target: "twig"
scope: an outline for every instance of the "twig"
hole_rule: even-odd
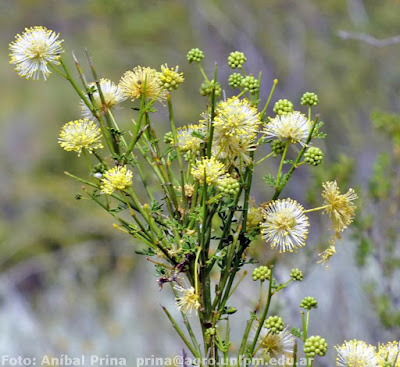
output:
[[[355,33],[342,30],[341,30],[337,32],[337,33],[340,38],[346,40],[352,39],[353,40],[358,40],[368,44],[375,47],[384,47],[400,43],[400,35],[395,36],[382,39],[378,39],[370,35],[363,33]]]

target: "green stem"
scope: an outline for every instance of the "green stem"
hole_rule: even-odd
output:
[[[275,184],[276,189],[279,188],[280,181],[282,173],[283,165],[287,152],[289,144],[289,140],[287,140],[285,144],[285,146],[284,151],[282,155],[278,172],[277,177],[276,186]]]
[[[278,84],[278,80],[276,79],[274,79],[272,88],[271,89],[269,96],[265,105],[263,109],[260,114],[260,119],[263,120],[264,120],[264,117],[269,104],[275,89],[276,85]]]
[[[192,345],[186,337],[176,322],[167,309],[163,306],[161,306],[163,310],[165,313],[180,337],[185,344],[196,358],[201,358],[201,355],[198,354],[198,352],[195,347],[192,346]]]

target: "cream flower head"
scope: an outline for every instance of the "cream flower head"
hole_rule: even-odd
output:
[[[136,66],[133,70],[127,71],[122,77],[119,86],[122,92],[123,96],[132,100],[139,99],[145,94],[146,99],[157,99],[161,101],[166,98],[167,92],[160,84],[159,73],[154,69],[147,67]]]
[[[103,148],[101,141],[101,131],[94,122],[86,118],[82,119],[68,122],[62,127],[59,138],[59,145],[67,151],[76,151],[79,156],[84,148],[91,153],[95,149]]]
[[[282,115],[278,115],[267,124],[264,129],[264,134],[265,132],[267,138],[274,138],[286,141],[293,144],[298,143],[304,145],[308,137],[309,133],[309,123],[308,119],[305,115],[301,113],[296,111]]]
[[[291,252],[301,247],[305,246],[305,240],[307,239],[309,223],[307,216],[304,213],[304,208],[297,202],[291,199],[271,201],[264,209],[264,220],[261,224],[261,233],[265,241],[270,244],[272,248],[278,248],[280,252]]]
[[[62,40],[59,40],[59,34],[44,27],[40,26],[34,26],[36,27],[26,28],[22,35],[17,34],[14,41],[9,46],[11,52],[10,55],[11,58],[10,63],[15,65],[15,70],[19,76],[24,77],[27,79],[39,79],[41,73],[45,81],[51,72],[48,66],[50,64],[58,65],[61,54],[63,51],[61,46]]]

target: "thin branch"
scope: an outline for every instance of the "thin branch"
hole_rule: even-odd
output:
[[[400,43],[400,35],[395,36],[382,39],[378,39],[370,35],[363,33],[355,33],[342,30],[341,30],[336,34],[342,39],[347,40],[351,39],[354,40],[358,40],[366,43],[372,46],[377,47],[384,47]]]

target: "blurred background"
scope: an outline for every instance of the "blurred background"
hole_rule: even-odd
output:
[[[47,81],[26,81],[18,77],[9,64],[8,45],[26,26],[43,25],[60,33],[64,40],[65,58],[72,67],[70,53],[73,49],[84,65],[84,49],[89,48],[100,75],[117,81],[125,71],[137,65],[159,68],[160,64],[179,65],[187,80],[174,96],[178,125],[196,122],[207,103],[199,93],[201,77],[196,67],[185,62],[188,49],[199,46],[205,53],[204,67],[209,76],[218,62],[220,83],[228,96],[233,93],[227,82],[230,72],[226,59],[230,52],[240,50],[247,55],[246,71],[256,74],[262,70],[262,99],[266,99],[274,78],[280,79],[272,103],[286,97],[299,109],[301,95],[307,91],[317,92],[320,102],[315,112],[320,113],[328,138],[320,143],[326,158],[323,168],[305,168],[297,172],[283,194],[311,205],[319,202],[321,180],[337,178],[342,190],[350,186],[356,188],[360,197],[357,221],[341,243],[328,271],[316,263],[316,253],[327,244],[326,223],[317,220],[308,247],[300,253],[286,256],[278,270],[278,277],[287,278],[291,267],[300,267],[307,275],[305,281],[288,288],[275,308],[285,308],[284,320],[294,326],[300,326],[299,302],[305,296],[315,296],[320,305],[312,316],[311,331],[326,337],[331,348],[329,357],[315,365],[332,366],[334,360],[333,345],[355,337],[374,344],[398,339],[400,335],[400,260],[398,251],[400,134],[400,2],[395,0],[246,0],[146,0],[0,0],[0,54],[2,89],[0,104],[0,354],[33,356],[88,353],[126,357],[132,366],[136,357],[176,355],[182,349],[173,329],[161,313],[160,303],[172,307],[173,300],[168,290],[159,293],[152,266],[134,251],[141,246],[112,228],[112,219],[89,200],[75,200],[81,186],[62,174],[66,170],[78,174],[85,172],[85,162],[59,148],[57,141],[59,129],[66,122],[79,117],[78,99],[69,85],[55,74]],[[238,309],[235,332],[240,332],[257,293],[250,280],[232,304]],[[253,196],[257,204],[267,200],[271,193],[259,172]],[[269,261],[271,256],[260,244],[252,251],[260,262]],[[165,109],[161,108],[157,117],[160,131],[168,131]],[[117,112],[121,121],[127,121],[131,112],[127,107]]]

